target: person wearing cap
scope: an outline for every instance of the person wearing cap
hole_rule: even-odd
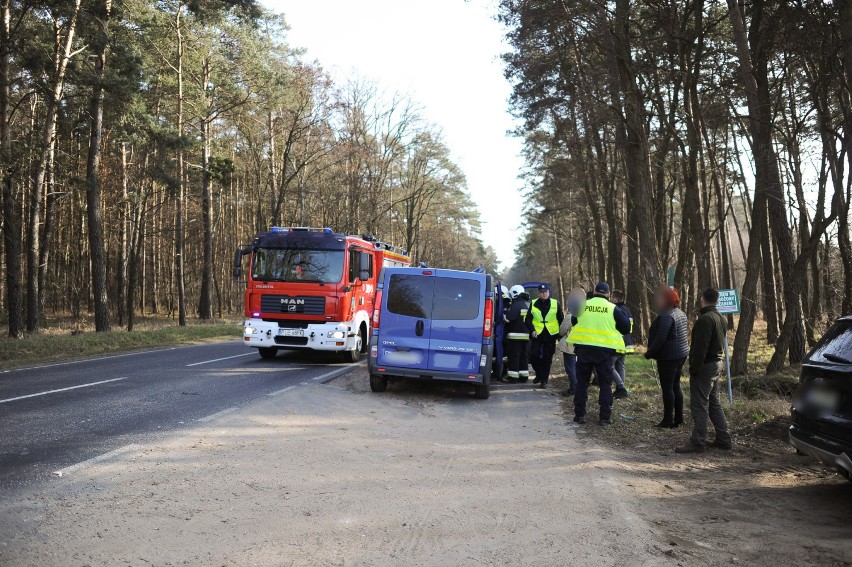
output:
[[[564,319],[564,314],[558,301],[550,297],[550,288],[545,284],[540,284],[538,288],[539,296],[531,305],[525,321],[532,340],[532,346],[530,362],[536,375],[534,381],[541,388],[545,388],[549,380],[549,376],[561,325]]]
[[[574,422],[582,424],[586,422],[586,410],[589,384],[592,371],[596,373],[600,387],[599,402],[600,409],[599,422],[601,426],[610,424],[613,399],[612,387],[613,373],[613,358],[619,350],[625,350],[624,335],[631,331],[629,318],[612,303],[608,299],[610,290],[607,282],[600,282],[595,287],[593,296],[587,300],[581,313],[577,316],[567,340],[574,346],[577,359],[576,363],[577,385],[574,398],[575,415]]]

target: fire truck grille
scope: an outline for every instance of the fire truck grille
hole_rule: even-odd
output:
[[[324,315],[325,311],[325,297],[273,295],[263,295],[261,298],[261,311],[264,313],[299,314],[304,315]]]

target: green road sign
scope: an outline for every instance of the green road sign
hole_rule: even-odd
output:
[[[719,300],[717,306],[719,313],[724,315],[740,313],[740,304],[738,290],[734,289],[719,289]]]

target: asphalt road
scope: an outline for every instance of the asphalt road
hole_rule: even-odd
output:
[[[307,380],[327,381],[346,369],[335,357],[281,351],[275,360],[262,360],[254,349],[247,349],[238,340],[208,344],[130,353],[85,360],[0,372],[0,493],[8,496],[49,478],[56,471],[73,469],[80,463],[164,433],[227,413],[263,396],[273,395]]]

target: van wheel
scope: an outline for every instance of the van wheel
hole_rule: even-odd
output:
[[[370,385],[372,392],[380,393],[386,391],[388,386],[388,378],[383,376],[371,375],[370,378]]]
[[[258,348],[259,353],[262,359],[273,359],[276,357],[278,350],[277,348],[267,347]]]
[[[474,386],[474,395],[476,399],[488,399],[490,395],[490,382],[486,380],[483,384]]]

